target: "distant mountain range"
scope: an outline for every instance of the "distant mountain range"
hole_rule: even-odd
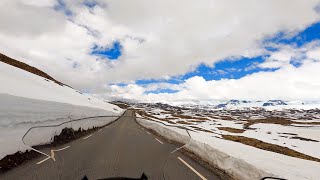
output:
[[[180,105],[180,107],[197,108],[214,109],[218,110],[227,109],[258,109],[260,108],[272,110],[277,109],[311,109],[320,108],[320,104],[319,102],[307,103],[299,101],[291,101],[275,100],[259,101],[239,100],[233,99],[221,103],[211,104],[204,104],[200,105],[188,104]]]
[[[237,100],[230,100],[224,103],[219,104],[215,106],[214,105],[214,109],[228,108],[243,107],[258,107],[273,106],[284,105],[288,105],[288,104],[281,100],[268,100],[267,102],[259,101],[251,101],[241,100],[243,101]]]
[[[231,99],[233,100],[228,100],[224,102],[222,101],[217,101],[206,103],[208,104],[202,103],[190,103],[175,105],[176,104],[156,103],[147,103],[115,101],[111,102],[114,104],[126,104],[129,108],[130,106],[134,107],[155,108],[177,110],[187,108],[187,109],[220,110],[275,110],[294,109],[301,110],[320,109],[320,102],[309,102],[295,101],[273,100],[259,101],[239,100]]]

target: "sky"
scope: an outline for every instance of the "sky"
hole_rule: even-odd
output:
[[[189,0],[179,1],[163,0],[159,1],[139,0],[131,1],[113,0],[0,0],[0,53],[25,62],[46,72],[60,81],[82,91],[107,100],[128,100],[146,102],[185,103],[234,99],[245,100],[261,100],[278,99],[287,100],[320,101],[320,0],[242,0],[205,0],[197,1]]]

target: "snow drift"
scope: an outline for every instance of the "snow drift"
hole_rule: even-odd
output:
[[[43,72],[33,67],[24,64],[30,71],[18,68],[20,62],[13,60],[16,67],[0,62],[0,82],[1,86],[0,91],[0,159],[9,154],[12,154],[18,151],[24,151],[29,148],[22,144],[21,138],[30,127],[41,125],[49,125],[58,124],[73,119],[96,116],[118,116],[122,114],[124,110],[114,105],[94,97],[82,93],[52,78]],[[76,130],[80,128],[85,129],[104,125],[116,119],[116,117],[111,118],[98,118],[65,125]],[[35,145],[49,143],[52,137],[61,131],[65,127],[62,126],[51,131],[34,132],[29,145]]]
[[[159,123],[153,122],[146,120],[137,118],[138,123],[143,126],[149,129],[153,130],[162,136],[170,140],[185,144],[184,148],[194,153],[202,159],[214,166],[224,170],[229,174],[236,179],[248,180],[255,179],[260,179],[264,177],[270,176],[272,175],[258,169],[251,165],[239,159],[234,158],[225,153],[214,148],[208,145],[189,138],[188,136],[178,131],[182,131],[179,129],[165,126]]]
[[[209,163],[214,166],[224,170],[236,179],[242,179],[247,180],[256,179],[260,179],[264,177],[278,177],[296,180],[307,179],[317,179],[319,175],[320,164],[316,162],[295,158],[267,151],[262,150],[249,146],[234,142],[212,137],[206,133],[196,132],[190,132],[191,137],[192,139],[188,142],[186,134],[176,128],[169,127],[154,121],[137,118],[138,123],[147,128],[155,131],[159,134],[170,140],[176,141],[184,144],[189,143],[184,147]]]

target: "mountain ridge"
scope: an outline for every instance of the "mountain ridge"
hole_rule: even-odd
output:
[[[43,71],[35,67],[29,65],[23,62],[16,60],[5,55],[1,53],[0,54],[0,62],[2,62],[21,69],[31,73],[42,77],[52,81],[62,86],[70,86],[63,83],[55,79],[54,78]]]

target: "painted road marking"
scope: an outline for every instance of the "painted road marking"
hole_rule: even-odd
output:
[[[86,139],[92,136],[94,134],[90,134],[90,135],[83,138],[84,139]]]
[[[98,132],[102,131],[104,129],[100,129]]]
[[[56,152],[64,150],[70,147],[71,146],[67,146],[66,147],[59,149],[55,150],[51,150],[55,152]]]
[[[164,143],[159,140],[160,139],[155,138],[159,143],[163,144]]]
[[[171,152],[172,153],[173,153],[183,148],[185,145],[184,145],[180,147]]]
[[[203,176],[190,165],[181,158],[180,157],[176,157],[183,163],[196,174],[203,180],[208,180]]]
[[[44,159],[45,160],[40,161],[37,163],[36,164],[38,165],[50,159],[54,159],[52,160],[55,161],[55,153],[53,152],[56,152],[64,150],[70,147],[71,146],[66,146],[66,147],[59,149],[56,150],[52,149],[51,150],[51,156]]]
[[[148,131],[146,132],[150,135],[151,135]]]
[[[66,147],[56,150],[51,150],[51,157],[55,162],[55,159],[54,154],[55,156],[54,152],[56,152],[64,150],[70,147],[71,146],[66,146]]]
[[[37,163],[36,164],[38,165],[48,160],[49,159],[51,159],[51,157],[48,157],[44,159],[45,160],[40,161]]]

